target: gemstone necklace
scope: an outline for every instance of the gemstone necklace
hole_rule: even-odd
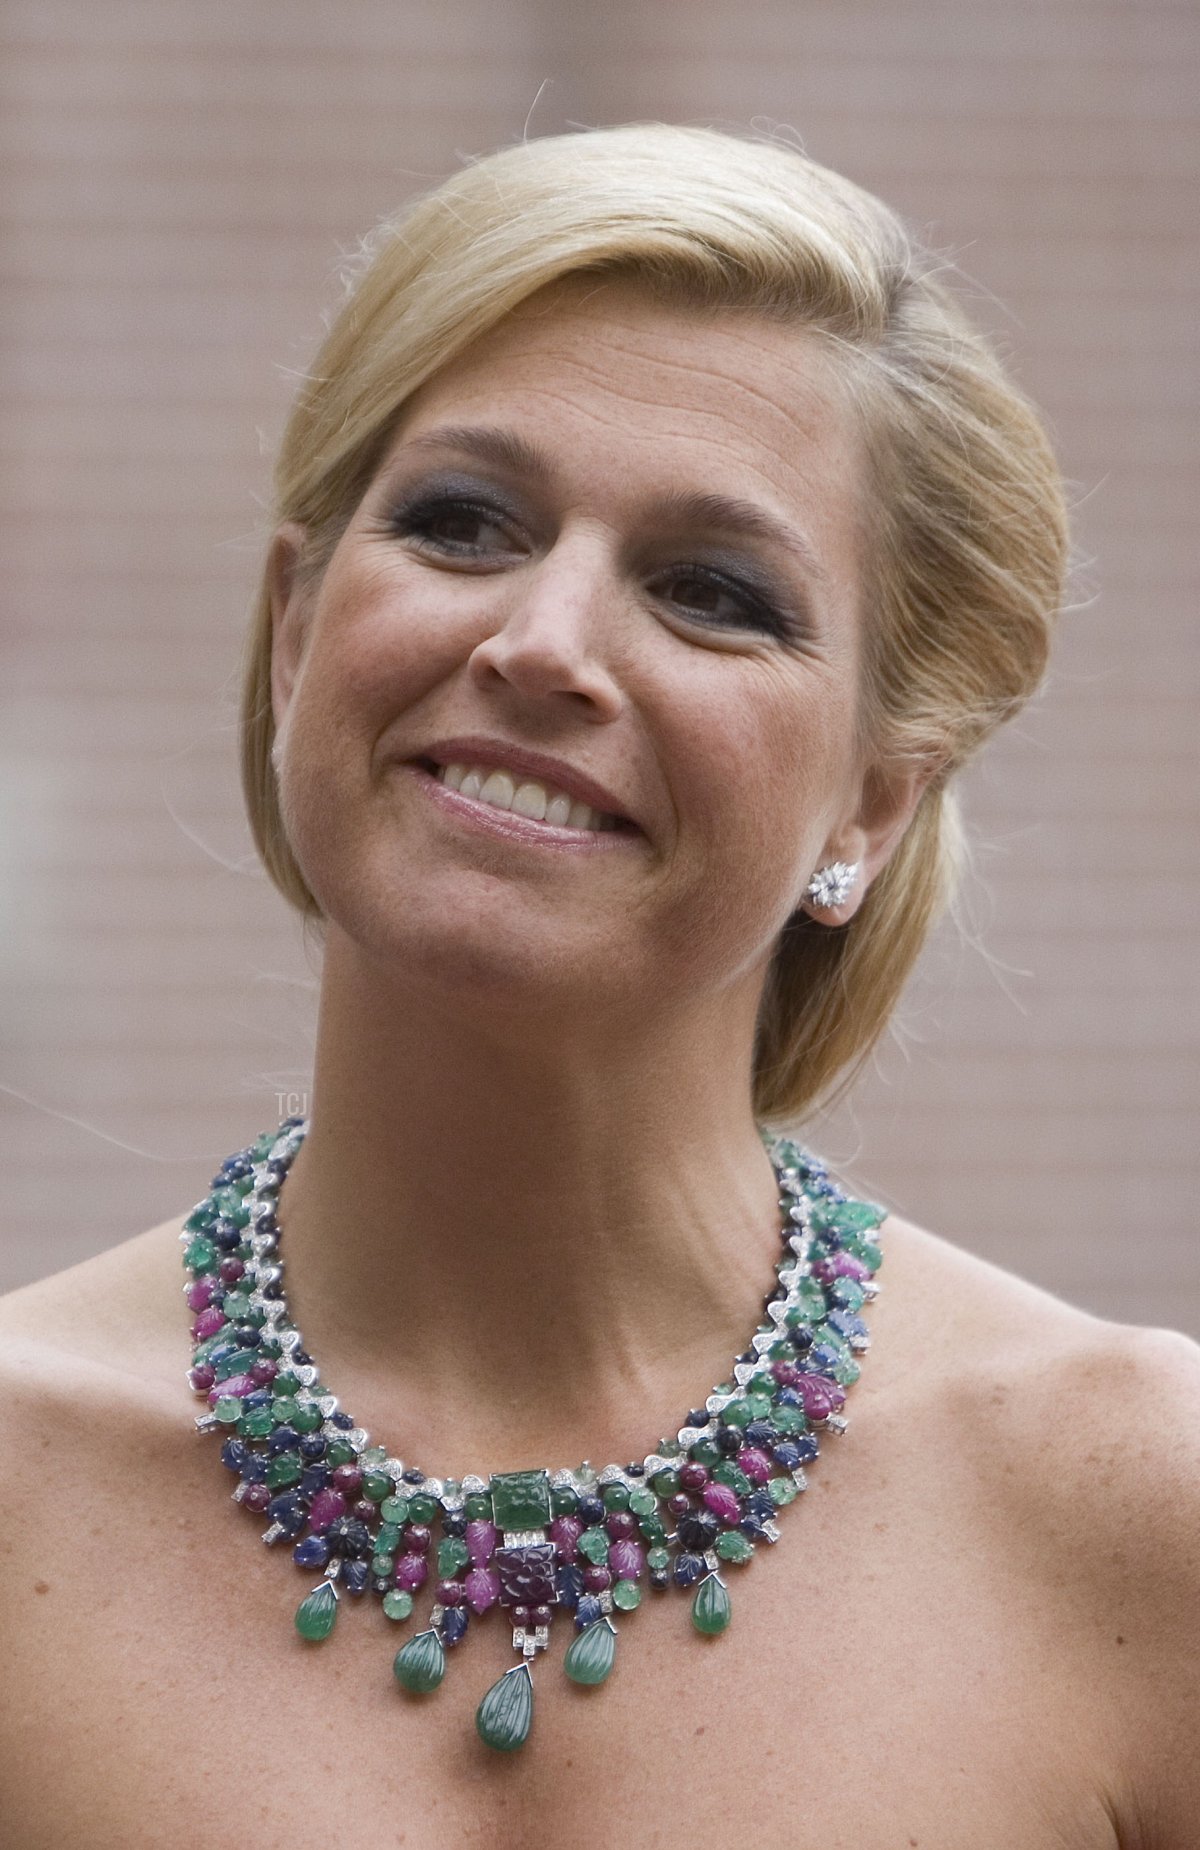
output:
[[[295,1115],[227,1159],[181,1232],[194,1350],[188,1381],[209,1406],[195,1427],[224,1434],[221,1462],[239,1478],[233,1498],[265,1520],[264,1543],[287,1541],[297,1566],[322,1575],[295,1612],[295,1628],[306,1641],[325,1640],[335,1625],[340,1597],[376,1593],[388,1620],[405,1623],[433,1566],[436,1587],[428,1624],[397,1650],[394,1677],[409,1692],[426,1695],[441,1684],[448,1650],[461,1642],[471,1621],[498,1605],[507,1610],[519,1659],[483,1696],[476,1713],[477,1734],[492,1748],[511,1752],[527,1740],[533,1717],[532,1661],[547,1647],[555,1609],[570,1610],[575,1631],[563,1667],[576,1684],[598,1685],[613,1668],[617,1631],[613,1616],[635,1610],[645,1590],[692,1589],[691,1615],[696,1631],[714,1637],[731,1623],[731,1598],[721,1569],[747,1564],[758,1541],[778,1541],[777,1514],[805,1489],[805,1467],[819,1455],[818,1433],[845,1431],[841,1408],[870,1338],[859,1310],[876,1294],[883,1209],[848,1197],[811,1153],[758,1127],[779,1185],[783,1251],[758,1329],[726,1380],[643,1460],[621,1465],[435,1478],[375,1445],[326,1389],[287,1309],[276,1204],[282,1182],[307,1133],[308,1121]]]

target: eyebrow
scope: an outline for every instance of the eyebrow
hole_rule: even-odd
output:
[[[644,511],[651,517],[670,523],[695,525],[770,544],[792,555],[821,587],[826,587],[829,579],[810,543],[800,531],[751,501],[714,492],[670,490],[650,498]],[[403,442],[397,461],[406,453],[453,449],[513,474],[523,474],[545,489],[553,478],[554,464],[546,452],[515,432],[493,426],[443,425]]]

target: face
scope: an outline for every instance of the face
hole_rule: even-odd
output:
[[[410,398],[384,460],[315,587],[292,574],[301,530],[283,528],[273,544],[274,690],[284,821],[299,864],[334,934],[427,981],[487,990],[520,1006],[686,1003],[711,1009],[716,996],[737,997],[752,1013],[776,938],[816,867],[833,858],[864,863],[855,893],[823,921],[844,923],[902,830],[916,793],[880,778],[855,749],[863,633],[859,544],[863,471],[858,427],[823,351],[811,335],[730,310],[711,317],[662,308],[631,284],[577,279],[538,294]],[[437,767],[450,763],[504,771],[503,748],[554,760],[508,767],[512,788],[538,783],[552,805],[548,819],[521,821],[486,802],[504,783],[448,790]],[[617,827],[597,828],[561,802],[576,777]]]

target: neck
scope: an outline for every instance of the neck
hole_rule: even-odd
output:
[[[750,1109],[751,1009],[708,1009],[706,1021],[656,1021],[630,1033],[562,1031],[543,1039],[482,1033],[477,1017],[398,989],[338,939],[327,947],[308,1131],[278,1201],[289,1306],[327,1385],[377,1440],[435,1474],[625,1461],[650,1449],[724,1378],[760,1320],[780,1245],[776,1184]],[[730,1062],[730,1046],[745,1044],[745,1062]]]

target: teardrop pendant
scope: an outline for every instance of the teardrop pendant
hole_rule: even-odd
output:
[[[596,1685],[604,1681],[612,1670],[615,1656],[616,1630],[609,1617],[605,1616],[580,1630],[565,1654],[564,1669],[570,1679],[581,1685]]]
[[[338,1594],[331,1581],[323,1580],[301,1603],[295,1614],[295,1626],[300,1635],[310,1641],[322,1641],[328,1637],[336,1621],[338,1606]]]
[[[396,1654],[393,1667],[395,1677],[405,1689],[418,1694],[429,1693],[438,1687],[445,1674],[445,1652],[437,1631],[431,1628],[414,1636]]]
[[[533,1714],[532,1677],[527,1663],[522,1662],[504,1673],[482,1698],[476,1713],[476,1728],[481,1739],[489,1746],[500,1751],[512,1751],[523,1745],[530,1731]]]
[[[701,1581],[693,1600],[692,1609],[693,1622],[697,1630],[706,1635],[717,1635],[729,1626],[731,1618],[731,1603],[729,1594],[718,1573],[711,1572]]]

